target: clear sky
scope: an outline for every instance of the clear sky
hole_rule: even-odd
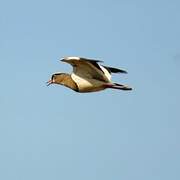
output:
[[[0,106],[0,179],[7,180],[84,180],[180,180],[180,174],[180,59],[180,0],[174,0],[103,0],[54,0],[48,1],[40,0],[22,1],[24,0],[6,1],[0,0],[0,81],[1,85]],[[134,88],[132,92],[113,90],[108,90],[96,93],[80,94],[61,86],[52,86],[48,87],[44,84],[54,72],[71,72],[72,68],[67,64],[62,63],[58,60],[65,56],[79,56],[99,59],[104,61],[104,64],[125,69],[130,73],[114,75],[113,80],[119,83],[128,84]]]

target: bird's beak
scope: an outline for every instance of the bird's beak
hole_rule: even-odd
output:
[[[46,82],[48,87],[50,85],[53,84],[53,81],[51,80],[50,80]]]
[[[64,58],[63,59],[59,59],[61,60],[59,61],[66,62],[68,61]]]

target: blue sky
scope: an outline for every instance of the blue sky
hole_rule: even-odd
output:
[[[37,1],[33,0],[29,1],[16,0],[18,1],[0,1],[0,78],[1,82],[0,105],[0,179],[7,180],[40,180],[58,179],[69,180],[117,180],[121,179],[128,180],[171,180],[180,180],[180,142],[180,120],[180,84],[179,80],[180,74],[180,26],[179,22],[180,12],[180,2],[176,0],[153,0],[149,1],[135,0],[114,0],[110,1],[82,0],[71,1],[67,0]],[[81,56],[102,59],[105,64],[125,69],[130,73],[123,75],[114,75],[113,81],[130,85],[135,89],[130,92],[126,92],[114,90],[108,90],[96,93],[82,94],[76,93],[62,86],[56,86],[46,87],[45,83],[54,72],[71,72],[71,67],[58,61],[65,56]]]

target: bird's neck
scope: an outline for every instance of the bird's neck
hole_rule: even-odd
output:
[[[71,77],[71,75],[67,74],[61,74],[59,78],[58,79],[57,83],[60,84],[61,84],[72,89],[76,91],[78,91],[78,87],[76,83],[75,83]]]

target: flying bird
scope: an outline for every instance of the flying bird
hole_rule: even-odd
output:
[[[126,85],[115,83],[111,81],[111,74],[114,73],[127,73],[127,71],[120,69],[101,65],[98,63],[102,63],[103,62],[99,60],[89,59],[81,57],[66,57],[60,60],[63,62],[65,62],[69,64],[73,67],[73,71],[71,74],[63,73],[56,73],[52,75],[50,80],[47,83],[48,87],[51,84],[57,84],[65,86],[77,92],[83,93],[88,92],[94,92],[104,90],[109,88],[113,89],[126,90],[132,90],[132,88]]]

